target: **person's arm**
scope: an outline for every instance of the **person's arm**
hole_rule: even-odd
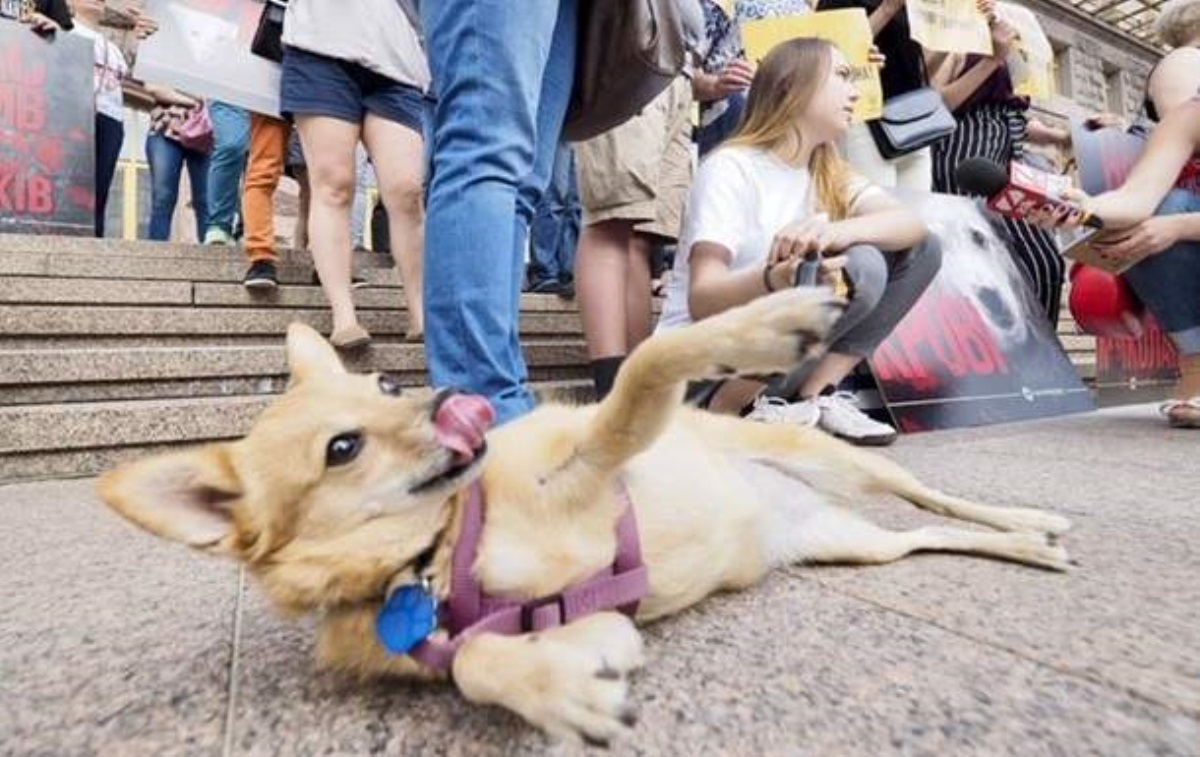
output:
[[[699,102],[709,102],[721,100],[732,94],[748,89],[754,76],[754,65],[744,60],[737,59],[728,62],[718,74],[711,74],[698,70],[693,73],[692,80],[693,95]]]
[[[145,84],[146,91],[153,96],[156,102],[161,105],[178,105],[189,108],[194,107],[199,104],[198,100],[186,94],[167,86],[152,84]]]
[[[850,217],[830,224],[831,250],[839,253],[856,244],[869,244],[883,251],[900,251],[910,249],[924,240],[929,230],[916,214],[906,208],[890,194],[876,187],[872,187],[862,193],[859,199],[852,204]]]
[[[1150,77],[1147,88],[1148,93],[1160,118],[1165,117],[1172,109],[1194,97],[1200,90],[1200,49],[1190,47],[1175,49],[1163,59]]]
[[[1158,205],[1174,185],[1180,172],[1193,155],[1200,155],[1200,99],[1193,99],[1178,106],[1168,113],[1150,135],[1145,148],[1122,186],[1118,189],[1084,200],[1083,207],[1102,220],[1109,228],[1123,228],[1135,225],[1153,215]]]
[[[1034,117],[1029,117],[1027,124],[1027,139],[1029,143],[1040,145],[1052,145],[1065,149],[1069,149],[1073,143],[1070,131],[1064,128],[1051,126]]]
[[[799,261],[791,261],[771,267],[767,274],[770,278],[770,290],[764,280],[764,269],[757,266],[734,272],[728,267],[733,254],[727,247],[711,242],[698,242],[692,246],[689,261],[690,274],[689,287],[689,309],[694,319],[699,320],[749,302],[770,292],[791,286]]]
[[[966,72],[954,76],[953,71],[960,59],[953,55],[947,56],[930,76],[930,84],[941,94],[946,105],[952,111],[958,110],[999,68],[1005,66],[1005,60],[1015,39],[1015,33],[1012,28],[999,19],[992,26],[993,55],[982,60]],[[927,65],[936,61],[933,57],[927,55]]]

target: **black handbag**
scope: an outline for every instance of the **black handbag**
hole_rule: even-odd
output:
[[[287,0],[266,0],[251,45],[251,52],[255,55],[279,63],[283,61],[283,47],[282,38],[284,21],[287,5]]]
[[[884,101],[882,117],[866,122],[882,158],[889,159],[904,155],[924,148],[944,138],[953,132],[957,126],[956,120],[945,104],[940,94],[934,88],[926,87],[896,96]]]

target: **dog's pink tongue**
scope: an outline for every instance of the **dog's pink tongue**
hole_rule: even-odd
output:
[[[460,464],[466,464],[474,459],[476,450],[481,446],[485,433],[495,420],[495,412],[486,398],[477,395],[455,394],[444,400],[437,410],[434,420],[438,441],[456,454],[456,461]]]

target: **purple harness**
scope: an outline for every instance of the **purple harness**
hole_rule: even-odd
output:
[[[449,631],[449,639],[427,639],[411,650],[408,655],[426,666],[439,670],[449,670],[456,652],[469,637],[481,632],[514,635],[556,627],[598,611],[616,609],[632,617],[640,601],[649,592],[648,571],[642,561],[635,514],[624,485],[618,486],[625,508],[617,524],[617,549],[614,562],[590,578],[557,594],[524,602],[485,594],[471,572],[482,532],[485,506],[482,486],[477,482],[472,485],[464,511],[461,533],[452,554],[451,594],[440,608],[441,626]]]

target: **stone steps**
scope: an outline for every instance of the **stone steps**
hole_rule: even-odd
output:
[[[327,334],[331,325],[323,293],[313,282],[310,255],[286,250],[281,256],[281,288],[264,293],[247,291],[239,282],[247,264],[238,249],[175,244],[0,235],[0,481],[90,475],[150,450],[240,436],[265,405],[287,385],[283,336],[288,324],[299,320]],[[362,323],[376,338],[370,347],[345,359],[351,371],[391,371],[412,388],[426,385],[424,347],[404,340],[407,320],[403,289],[388,255],[357,254],[354,267],[371,285],[353,292]],[[524,295],[520,328],[533,386],[540,393],[581,400],[590,392],[586,353],[575,303],[551,295]]]

